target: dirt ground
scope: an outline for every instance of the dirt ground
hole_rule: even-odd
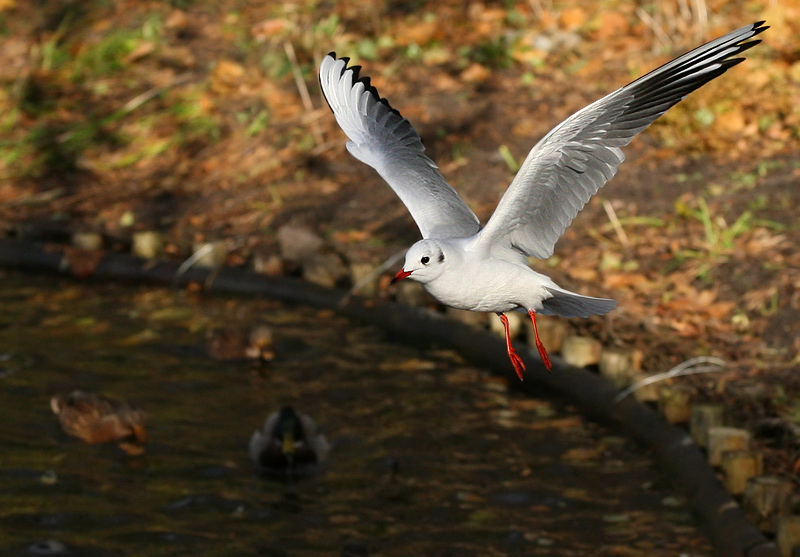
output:
[[[718,356],[727,362],[723,371],[674,380],[690,389],[697,400],[724,401],[732,424],[749,428],[765,452],[765,472],[797,479],[798,457],[800,334],[800,258],[798,129],[800,125],[800,8],[790,3],[696,3],[707,11],[691,11],[687,3],[563,2],[414,2],[410,1],[270,2],[62,2],[41,4],[0,0],[0,28],[4,34],[0,75],[0,235],[66,242],[74,232],[98,232],[106,250],[129,250],[134,232],[154,229],[164,236],[164,256],[185,259],[204,241],[225,241],[229,265],[251,265],[254,258],[278,254],[276,232],[286,224],[308,226],[348,265],[378,264],[419,237],[403,206],[375,173],[345,152],[343,137],[319,94],[314,71],[321,56],[333,49],[361,64],[380,92],[411,121],[444,174],[485,223],[527,151],[553,126],[581,107],[704,41],[761,18],[772,25],[744,62],[684,101],[633,142],[618,175],[587,206],[560,241],[553,259],[532,263],[568,289],[619,300],[620,308],[606,317],[569,321],[570,330],[595,337],[608,346],[632,346],[643,351],[645,373],[663,372],[696,355]]]

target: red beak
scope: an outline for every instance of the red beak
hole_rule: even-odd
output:
[[[402,269],[391,279],[390,284],[393,284],[401,280],[406,278],[412,274],[412,271],[407,271],[403,269]]]

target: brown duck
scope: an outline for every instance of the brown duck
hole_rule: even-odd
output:
[[[61,394],[53,396],[50,402],[52,410],[59,418],[62,428],[67,434],[77,437],[90,444],[114,441],[135,441],[139,443],[146,443],[147,437],[144,425],[146,420],[145,412],[134,409],[127,403],[88,393],[79,390],[75,390],[68,394]]]

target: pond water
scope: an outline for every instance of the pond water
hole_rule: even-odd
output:
[[[712,551],[679,498],[637,446],[586,420],[565,405],[510,392],[505,383],[467,364],[452,352],[416,349],[391,343],[380,330],[351,322],[328,311],[286,306],[267,300],[213,298],[190,292],[70,281],[0,272],[0,553],[12,555],[260,555],[277,556],[368,555],[374,556],[593,555],[709,555]],[[247,456],[248,439],[268,414],[288,403],[314,417],[333,446],[325,472],[316,476],[287,482],[258,476]],[[50,407],[50,396],[77,389],[125,400],[148,413],[145,453],[132,457],[113,443],[90,445],[64,433]],[[274,331],[276,359],[267,363],[215,360],[205,351],[208,327],[243,327],[257,320],[265,322]]]

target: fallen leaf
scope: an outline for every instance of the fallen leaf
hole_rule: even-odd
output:
[[[721,301],[709,306],[705,311],[711,318],[718,319],[722,319],[728,317],[737,306],[736,302],[728,301]]]
[[[164,23],[166,28],[171,29],[181,29],[186,28],[189,24],[189,19],[186,13],[182,10],[176,9],[171,12],[167,18]]]
[[[652,281],[645,275],[641,273],[604,273],[603,280],[603,286],[609,289],[632,288],[639,291],[646,292],[653,291],[659,286],[657,282]]]
[[[699,328],[695,325],[687,321],[680,321],[676,319],[670,319],[666,321],[680,336],[685,337],[696,337],[700,336],[701,332]]]
[[[435,20],[419,22],[413,25],[398,26],[399,34],[394,37],[396,45],[407,46],[414,44],[422,46],[427,44],[436,39],[441,37],[442,31],[438,21],[434,19]]]
[[[117,344],[121,346],[135,346],[154,341],[160,338],[162,336],[153,329],[148,328],[129,336],[119,341]]]
[[[582,427],[583,423],[581,418],[577,416],[572,416],[564,418],[548,419],[530,422],[524,425],[529,429],[536,430],[560,429],[563,430],[570,430]]]
[[[472,83],[487,81],[491,76],[491,72],[481,64],[473,63],[461,72],[460,76],[464,81]]]
[[[563,460],[578,461],[583,461],[594,460],[601,456],[605,449],[604,447],[600,446],[594,447],[576,447],[568,450],[560,456]]]
[[[155,43],[148,41],[142,41],[126,56],[124,60],[126,64],[129,64],[137,61],[143,58],[152,53],[155,49]]]
[[[703,290],[698,293],[695,297],[694,301],[698,308],[704,309],[711,305],[716,299],[717,295],[716,290]]]
[[[599,21],[599,25],[596,36],[599,41],[605,41],[629,33],[630,29],[627,17],[616,11],[608,11],[600,14]]]
[[[585,10],[579,7],[574,7],[562,11],[559,20],[561,27],[567,30],[575,30],[581,27],[586,22],[587,16]]]
[[[241,65],[235,62],[228,60],[222,60],[217,63],[212,72],[211,79],[211,87],[219,92],[223,92],[228,89],[234,89],[240,86],[246,73],[245,68]]]
[[[741,134],[745,128],[746,122],[744,115],[740,109],[733,109],[716,116],[713,126],[715,132],[727,138]]]
[[[599,274],[597,270],[590,268],[574,267],[569,269],[568,273],[571,278],[581,281],[589,283],[590,282],[595,282],[599,280]]]
[[[274,36],[281,34],[290,27],[290,23],[288,20],[281,18],[274,18],[262,21],[251,27],[251,34],[258,42],[264,42]]]

